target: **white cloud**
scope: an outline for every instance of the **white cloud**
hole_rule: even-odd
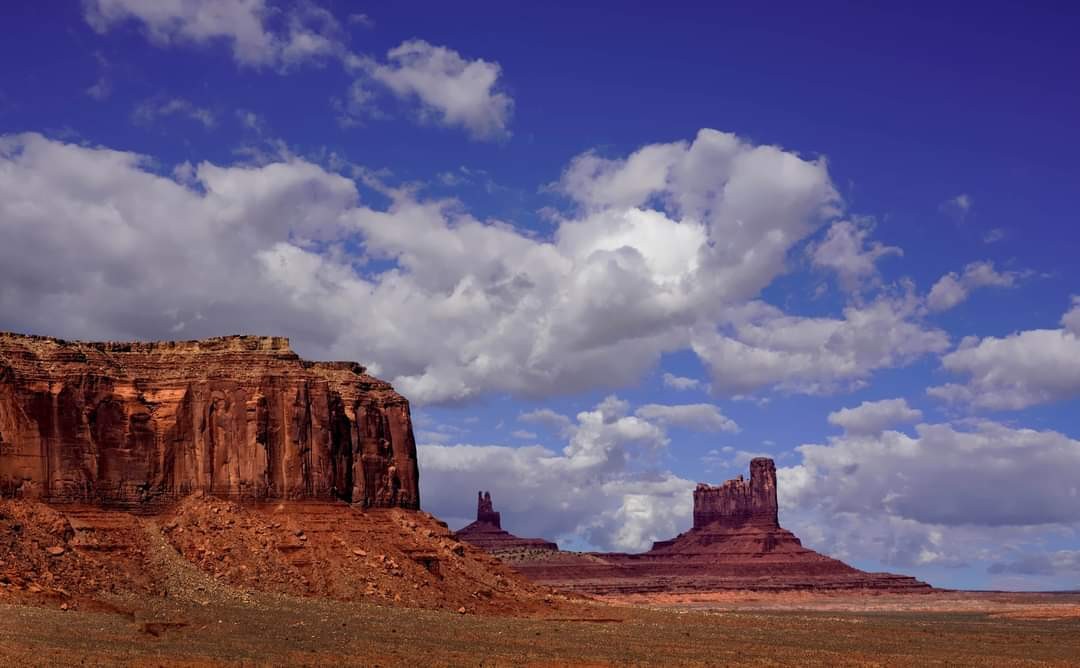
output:
[[[842,427],[846,432],[854,434],[872,434],[881,433],[885,429],[897,424],[914,422],[922,418],[921,411],[909,407],[905,398],[899,398],[876,401],[864,401],[858,407],[846,408],[830,413],[828,417],[829,423]]]
[[[500,87],[501,68],[499,64],[481,59],[467,60],[454,50],[415,39],[404,42],[387,53],[387,64],[369,63],[370,77],[384,85],[398,97],[418,99],[427,118],[448,126],[462,126],[476,139],[489,139],[507,136],[514,102]]]
[[[902,295],[882,295],[867,305],[845,307],[842,318],[812,318],[787,315],[775,307],[757,301],[728,313],[730,325],[727,332],[702,331],[694,335],[693,348],[709,368],[713,377],[712,388],[718,393],[738,395],[775,385],[781,390],[810,393],[826,393],[862,385],[874,370],[905,364],[927,353],[945,351],[949,339],[942,330],[928,328],[917,320],[922,304],[909,288]]]
[[[634,384],[666,353],[693,347],[707,364],[719,392],[732,394],[773,386],[792,391],[822,391],[864,382],[875,369],[901,364],[945,345],[945,335],[922,326],[910,295],[883,295],[866,305],[848,308],[841,319],[793,317],[751,299],[785,269],[786,252],[825,221],[837,204],[823,161],[809,162],[774,147],[754,147],[731,135],[705,130],[691,144],[677,144],[661,190],[614,208],[585,202],[579,215],[561,219],[548,240],[501,222],[480,222],[453,200],[423,200],[412,190],[381,186],[370,170],[358,170],[367,185],[379,188],[392,202],[384,209],[363,204],[353,181],[277,149],[275,155],[259,155],[260,166],[199,163],[179,167],[171,179],[141,155],[58,143],[33,134],[5,137],[0,155],[0,224],[8,242],[0,252],[0,324],[8,328],[76,337],[162,338],[256,331],[288,335],[305,356],[362,360],[418,403],[457,401],[496,391],[531,397]]]
[[[951,217],[959,223],[965,222],[973,206],[973,199],[969,194],[962,193],[947,200],[941,204],[939,208],[941,212]]]
[[[343,213],[356,204],[354,183],[303,161],[280,162],[260,167],[221,168],[205,162],[191,168],[198,190],[150,171],[154,165],[138,154],[65,144],[30,134],[0,138],[0,227],[6,242],[0,246],[0,318],[5,328],[79,338],[171,338],[179,327],[189,336],[244,332],[289,332],[311,343],[331,344],[327,318],[299,312],[290,308],[266,282],[255,254],[294,234],[296,239],[334,239]]]
[[[884,513],[926,524],[1002,526],[1080,522],[1080,507],[1076,495],[1080,473],[1080,442],[1056,432],[1016,428],[986,420],[975,422],[971,430],[962,431],[949,424],[918,424],[915,437],[894,430],[875,433],[849,433],[829,439],[828,445],[804,445],[797,448],[804,460],[787,475],[801,482],[787,487],[788,504],[818,503],[838,512]]]
[[[873,230],[871,223],[860,221],[838,221],[831,225],[824,239],[808,248],[813,264],[834,271],[842,287],[849,292],[854,292],[862,288],[865,281],[875,285],[880,281],[876,263],[879,258],[891,255],[903,256],[903,252],[899,247],[886,246],[876,240],[867,244],[867,238]]]
[[[347,20],[350,25],[358,25],[365,28],[373,28],[375,24],[374,20],[366,14],[362,13],[353,13],[349,15]]]
[[[455,50],[416,39],[408,40],[388,51],[386,63],[348,49],[346,31],[331,12],[305,0],[283,8],[269,5],[263,0],[84,0],[84,17],[93,29],[103,34],[129,21],[140,25],[152,43],[162,46],[223,43],[231,48],[234,61],[240,66],[273,68],[284,73],[303,65],[339,61],[347,71],[363,74],[353,82],[343,97],[331,99],[331,105],[342,128],[363,124],[364,120],[385,118],[387,114],[376,105],[376,85],[384,87],[399,98],[419,100],[422,120],[463,128],[475,139],[494,139],[508,137],[514,102],[502,87],[500,64],[481,59],[467,60]],[[373,26],[372,20],[364,14],[355,13],[348,16],[349,25]],[[93,97],[104,97],[109,91],[105,78],[87,90]]]
[[[943,311],[954,307],[966,299],[972,290],[982,287],[1013,287],[1021,274],[1013,271],[999,272],[995,270],[992,262],[984,261],[968,264],[961,275],[951,272],[943,276],[932,287],[927,297],[927,306],[934,311]]]
[[[98,33],[104,33],[123,23],[133,21],[141,25],[153,43],[164,46],[180,43],[204,44],[223,41],[230,46],[234,60],[242,66],[285,68],[342,54],[341,27],[331,13],[308,2],[297,3],[284,12],[268,7],[263,0],[84,0],[84,18]]]
[[[515,438],[526,440],[537,440],[537,433],[524,430],[516,430],[510,433]]]
[[[648,404],[639,407],[634,414],[647,420],[653,421],[666,425],[707,432],[739,432],[739,427],[733,420],[723,415],[719,408],[712,404],[699,403],[695,404],[672,405]]]
[[[1070,310],[1063,315],[1061,322],[1065,330],[1075,336],[1080,337],[1080,296],[1073,296]]]
[[[415,434],[416,438],[419,442],[430,443],[445,443],[453,438],[453,435],[443,432],[428,430],[418,429]]]
[[[1074,298],[1073,307],[1061,318],[1063,329],[1026,330],[1005,337],[965,338],[957,349],[942,358],[943,367],[952,372],[969,376],[965,384],[952,383],[929,388],[927,394],[952,403],[969,404],[976,407],[1000,410],[1017,410],[1033,405],[1067,399],[1080,394],[1080,304]]]
[[[989,568],[989,573],[1000,574],[1012,574],[1042,576],[1067,575],[1080,576],[1080,550],[1058,550],[1058,551],[1023,554],[1011,561],[994,563]]]
[[[352,83],[347,91],[344,98],[335,98],[331,99],[331,105],[337,116],[338,125],[345,128],[363,125],[367,119],[379,119],[385,116],[376,104],[374,92],[365,81],[357,80]]]
[[[1002,240],[1006,237],[1006,232],[1004,228],[997,227],[999,228],[993,228],[987,231],[983,237],[983,241],[988,244],[998,242]]]
[[[675,166],[688,159],[688,145],[685,141],[666,144],[655,144],[643,147],[625,159],[605,159],[591,150],[574,158],[562,175],[560,182],[554,187],[583,205],[599,209],[637,207],[647,202],[654,194],[666,191],[673,176],[672,171]]]
[[[393,332],[367,339],[394,343],[388,366],[400,370],[395,381],[410,395],[429,400],[452,400],[492,388],[533,395],[633,382],[657,362],[662,352],[687,346],[687,324],[716,317],[722,308],[765,286],[784,269],[785,251],[831,207],[834,195],[822,165],[803,162],[772,147],[754,148],[723,134],[703,130],[695,144],[679,148],[685,158],[668,171],[702,176],[691,168],[722,149],[730,152],[728,169],[708,171],[719,183],[672,178],[661,198],[670,209],[588,207],[581,217],[562,220],[551,242],[533,239],[504,226],[483,225],[445,204],[399,197],[387,212],[363,212],[359,219],[368,247],[398,264],[402,271],[387,275],[378,288],[388,292],[388,306],[410,294],[409,310],[394,306],[396,326],[413,333],[432,332],[431,340],[417,336],[414,344]],[[692,209],[708,219],[676,218],[684,207],[710,197],[718,201]],[[710,234],[726,234],[723,244],[710,244]]]
[[[663,385],[681,391],[695,389],[701,386],[701,381],[693,378],[679,376],[665,372],[663,375]]]
[[[629,403],[610,396],[592,410],[580,412],[566,433],[567,443],[560,453],[540,446],[421,445],[418,451],[425,478],[425,507],[445,517],[469,518],[473,510],[472,489],[490,490],[503,518],[504,528],[523,536],[542,536],[564,540],[575,537],[597,548],[635,551],[647,549],[653,540],[670,537],[689,526],[693,483],[666,472],[656,472],[651,465],[669,445],[662,427],[629,412]]]
[[[731,469],[735,469],[741,472],[747,469],[751,460],[758,457],[773,457],[772,454],[754,451],[746,451],[729,446],[725,446],[718,449],[709,450],[707,454],[700,459],[705,466],[705,472],[717,472]]]
[[[570,429],[572,425],[572,421],[566,416],[547,408],[543,408],[523,413],[519,416],[519,420],[532,423],[540,424],[558,433],[563,433]]]
[[[1000,560],[1008,551],[1080,524],[1077,481],[1080,477],[1080,442],[1056,432],[1017,428],[990,421],[976,421],[964,430],[950,424],[918,424],[914,436],[894,431],[850,433],[830,438],[826,445],[800,445],[801,464],[778,470],[781,507],[790,529],[807,532],[804,542],[843,558],[873,560],[897,566],[954,566],[972,562]]]
[[[181,98],[147,100],[139,104],[133,112],[132,117],[137,123],[148,125],[163,117],[178,116],[184,117],[202,124],[207,129],[212,129],[217,124],[217,119],[214,113],[208,109],[196,106],[189,101]]]

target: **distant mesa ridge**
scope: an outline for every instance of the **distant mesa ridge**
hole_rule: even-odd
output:
[[[365,506],[419,508],[418,470],[409,403],[387,383],[368,375],[364,367],[354,362],[307,362],[291,350],[288,338],[272,336],[227,336],[188,341],[84,342],[0,332],[0,494],[48,501],[97,503],[137,510],[195,491],[234,498],[336,498]]]
[[[932,591],[930,586],[911,577],[884,573],[868,573],[804,547],[798,537],[780,526],[778,517],[776,464],[769,457],[751,460],[749,481],[741,475],[718,486],[699,484],[693,492],[693,525],[688,531],[668,540],[656,541],[648,552],[637,554],[611,553],[536,553],[510,562],[515,569],[539,583],[594,594],[667,593],[728,590],[856,590],[865,589],[912,592]]]
[[[490,492],[478,491],[477,520],[455,533],[458,539],[494,553],[510,550],[525,550],[558,551],[558,544],[543,539],[521,538],[502,529],[500,512],[494,511]]]

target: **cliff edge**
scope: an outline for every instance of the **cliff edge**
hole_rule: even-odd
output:
[[[299,359],[283,337],[230,336],[190,341],[150,342],[81,342],[0,332],[0,495],[56,502],[98,503],[136,509],[198,491],[234,499],[301,498],[336,498],[364,506],[419,508],[418,467],[408,401],[387,383],[367,374],[365,368],[353,362],[310,362]]]

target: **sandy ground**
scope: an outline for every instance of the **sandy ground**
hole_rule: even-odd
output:
[[[0,605],[0,663],[7,665],[389,665],[538,666],[573,665],[796,665],[943,666],[1080,665],[1080,595],[936,594],[917,596],[844,596],[723,594],[692,601],[583,602],[545,618],[472,615],[234,590],[223,585],[184,599],[115,600],[114,607],[63,611],[54,606]]]
[[[929,593],[891,594],[867,591],[838,594],[730,592],[686,595],[641,595],[595,600],[563,595],[523,581],[494,558],[454,541],[445,526],[425,516],[394,511],[360,514],[321,504],[279,504],[263,509],[236,508],[215,499],[192,500],[167,517],[140,518],[94,511],[60,512],[34,504],[0,504],[0,666],[135,665],[360,665],[399,666],[817,665],[934,666],[1080,665],[1080,594]]]
[[[1080,619],[1080,593],[1028,593],[937,591],[925,594],[896,594],[872,591],[852,593],[817,593],[796,591],[779,593],[745,592],[724,592],[668,595],[654,594],[602,597],[598,599],[613,605],[650,607],[656,609],[690,610],[765,611],[837,611],[849,613],[978,613],[1000,618],[1025,619]]]

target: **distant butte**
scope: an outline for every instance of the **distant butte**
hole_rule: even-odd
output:
[[[490,492],[478,492],[477,520],[458,531],[454,534],[458,539],[493,553],[499,553],[504,551],[523,550],[557,551],[557,544],[543,539],[520,538],[502,529],[500,512],[494,511]]]
[[[650,551],[639,554],[607,553],[531,553],[509,560],[511,566],[537,583],[593,594],[673,593],[730,590],[879,590],[928,593],[932,587],[911,577],[884,573],[868,573],[804,547],[798,538],[778,523],[776,464],[769,458],[756,458],[750,462],[750,479],[736,478],[716,487],[700,483],[694,491],[693,527],[675,538],[656,542]]]

